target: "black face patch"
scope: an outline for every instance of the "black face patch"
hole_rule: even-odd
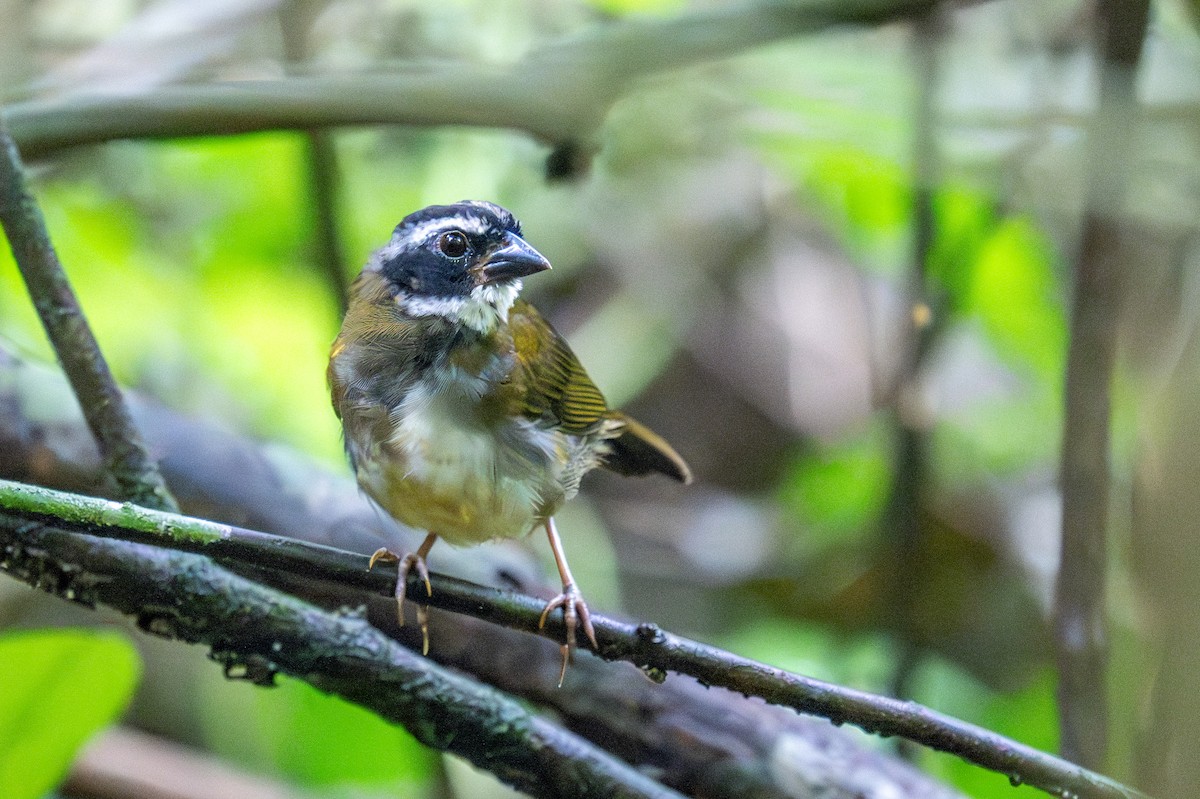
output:
[[[381,271],[390,282],[411,294],[442,297],[466,296],[474,286],[474,281],[463,264],[447,263],[448,259],[433,251],[419,248],[414,250],[404,250],[381,264]]]
[[[520,236],[520,225],[509,211],[491,203],[476,201],[464,201],[452,205],[430,206],[406,216],[395,228],[391,242],[378,253],[380,271],[395,286],[411,294],[432,297],[456,297],[468,295],[477,283],[470,270],[484,256],[502,243],[509,232]],[[438,244],[442,236],[453,231],[461,231],[470,243],[465,253],[457,257],[448,256]]]

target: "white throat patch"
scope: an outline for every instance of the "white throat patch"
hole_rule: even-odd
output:
[[[522,287],[521,280],[511,280],[501,284],[477,286],[465,297],[422,297],[404,293],[397,294],[395,301],[401,310],[410,316],[421,317],[438,316],[453,322],[463,324],[482,334],[491,333],[499,324],[507,323],[509,311],[517,298]]]

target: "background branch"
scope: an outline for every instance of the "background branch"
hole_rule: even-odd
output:
[[[926,359],[943,324],[941,313],[934,314],[927,278],[930,257],[936,233],[933,201],[938,161],[936,141],[937,119],[935,104],[938,81],[938,55],[942,24],[936,6],[913,20],[911,33],[916,97],[913,118],[912,164],[912,249],[907,278],[907,320],[903,359],[892,399],[893,448],[892,484],[883,517],[883,553],[888,584],[882,604],[889,615],[898,655],[889,690],[892,696],[903,698],[911,695],[913,677],[922,657],[917,602],[926,579],[921,555],[924,547],[922,522],[929,475],[929,430],[934,420],[921,383]]]
[[[0,113],[0,220],[23,278],[47,334],[69,380],[102,455],[106,469],[121,496],[142,505],[165,510],[179,510],[149,454],[74,293],[51,242],[40,210],[27,186],[20,156]]]
[[[333,130],[309,129],[303,132],[306,146],[305,155],[311,204],[314,241],[313,264],[317,267],[337,305],[339,321],[348,303],[348,292],[341,232],[338,222],[340,170]],[[313,17],[320,11],[321,4],[310,1],[286,4],[278,10],[285,60],[292,66],[303,66],[309,57],[307,40]]]
[[[241,771],[211,755],[127,727],[114,727],[103,732],[86,746],[75,763],[61,791],[65,796],[92,799],[222,799],[233,796],[243,799],[317,799],[314,795],[301,791],[295,786]]]
[[[1086,211],[1076,267],[1066,377],[1061,479],[1062,499],[1062,540],[1056,598],[1056,621],[1061,747],[1065,757],[1093,768],[1102,768],[1107,748],[1108,707],[1107,680],[1108,634],[1106,591],[1110,445],[1111,388],[1123,284],[1120,221],[1132,142],[1138,117],[1134,82],[1148,17],[1148,1],[1100,3],[1097,14],[1101,70],[1099,105],[1089,134]]]
[[[807,0],[803,2],[763,2],[663,20],[616,22],[538,49],[512,66],[421,63],[398,67],[387,74],[297,78],[161,88],[134,95],[81,95],[11,105],[7,112],[10,129],[27,157],[43,156],[62,148],[126,138],[161,138],[366,124],[464,125],[521,130],[551,143],[586,141],[602,120],[611,104],[635,81],[656,73],[737,54],[752,47],[837,25],[875,25],[909,16],[931,5],[929,0]]]

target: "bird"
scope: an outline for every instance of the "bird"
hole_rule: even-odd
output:
[[[581,626],[593,649],[598,649],[590,612],[571,572],[553,515],[578,492],[582,476],[599,466],[623,475],[663,474],[686,485],[692,478],[689,466],[665,439],[623,412],[611,408],[562,335],[530,304],[519,297],[525,278],[550,269],[550,262],[527,242],[513,213],[491,202],[466,200],[454,204],[429,206],[403,217],[386,244],[372,254],[351,286],[342,326],[332,346],[327,375],[334,409],[342,424],[345,449],[361,490],[387,515],[427,534],[416,551],[401,554],[383,547],[372,555],[368,569],[383,560],[399,564],[395,595],[402,624],[406,577],[414,568],[432,597],[427,557],[438,538],[460,547],[545,530],[561,580],[562,592],[545,605],[538,624],[541,630],[554,609],[562,608],[565,630],[560,687]],[[425,606],[417,607],[425,654],[429,651]]]

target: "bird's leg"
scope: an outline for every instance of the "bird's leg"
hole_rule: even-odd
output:
[[[406,592],[406,582],[409,571],[415,567],[425,586],[428,597],[433,595],[426,560],[428,554],[438,537],[436,533],[429,533],[416,551],[401,556],[386,548],[381,548],[372,553],[368,567],[369,571],[378,561],[396,562],[398,574],[394,595],[397,601],[398,624],[404,626],[403,608]],[[429,648],[428,621],[428,608],[424,605],[417,605],[417,616],[423,639],[423,654],[427,655]]]
[[[546,518],[545,527],[563,585],[563,593],[545,605],[539,621],[539,629],[543,628],[549,614],[555,609],[562,606],[566,631],[566,642],[561,646],[562,664],[558,686],[562,686],[571,651],[575,647],[577,626],[581,622],[585,633],[592,645],[593,649],[598,649],[595,635],[588,608],[575,583],[567,562],[563,547],[552,518]]]

